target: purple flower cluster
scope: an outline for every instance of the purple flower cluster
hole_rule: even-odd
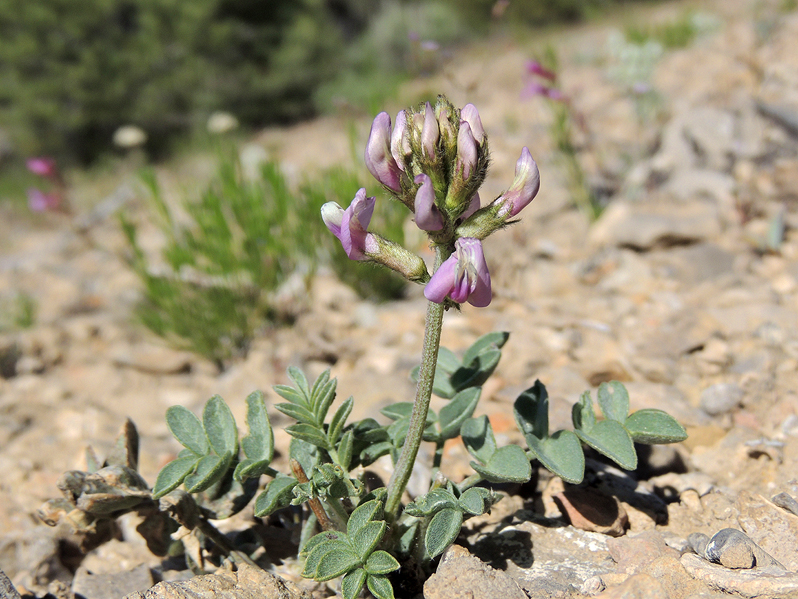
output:
[[[364,155],[368,170],[387,192],[403,203],[413,212],[416,225],[428,234],[432,244],[443,252],[442,264],[430,277],[419,258],[407,250],[368,231],[376,200],[366,196],[365,188],[359,190],[347,209],[331,201],[322,207],[322,217],[327,227],[340,241],[350,259],[376,261],[405,274],[412,272],[414,281],[425,283],[424,297],[433,302],[441,303],[448,299],[457,303],[468,302],[477,307],[487,306],[492,300],[491,282],[481,240],[504,226],[534,199],[539,190],[540,180],[538,168],[526,146],[516,164],[515,176],[510,189],[482,208],[478,190],[486,175],[488,163],[487,137],[478,111],[472,103],[458,110],[441,96],[435,106],[428,102],[418,108],[399,111],[392,129],[391,117],[385,112],[378,114],[372,124]],[[423,274],[418,276],[418,262]],[[404,264],[414,262],[413,268]]]
[[[522,98],[528,98],[536,96],[544,97],[557,102],[567,102],[567,97],[555,85],[557,77],[556,73],[546,68],[537,61],[528,61],[526,65],[526,70],[529,74],[545,80],[550,83],[546,84],[534,79],[529,81],[522,90],[521,94]]]
[[[66,211],[65,203],[64,182],[56,163],[54,159],[47,157],[35,157],[27,160],[26,165],[29,171],[43,178],[52,184],[54,188],[51,192],[45,192],[37,188],[31,188],[27,189],[28,205],[33,212],[59,211]]]

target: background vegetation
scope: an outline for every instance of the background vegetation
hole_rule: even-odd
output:
[[[86,164],[108,149],[114,131],[121,126],[134,123],[148,134],[148,154],[158,157],[176,136],[204,123],[215,109],[233,113],[245,127],[302,119],[322,109],[349,107],[373,111],[404,76],[436,69],[447,46],[486,31],[495,20],[531,25],[585,17],[595,10],[624,0],[531,0],[509,3],[503,16],[498,14],[496,0],[436,0],[429,2],[401,0],[194,0],[187,2],[176,0],[8,0],[0,5],[0,128],[6,132],[16,153],[25,156],[44,153]]]

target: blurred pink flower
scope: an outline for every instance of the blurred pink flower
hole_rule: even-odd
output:
[[[562,102],[566,102],[567,98],[561,91],[555,88],[545,86],[535,81],[531,81],[523,89],[521,93],[522,98],[530,98],[536,96],[542,96],[554,101]]]
[[[44,177],[51,178],[55,177],[57,174],[57,167],[54,159],[47,157],[36,157],[27,160],[26,165],[29,171],[33,173]]]
[[[29,209],[35,212],[43,212],[61,209],[61,196],[56,193],[46,193],[36,188],[30,188],[27,191]]]
[[[554,82],[556,79],[556,74],[542,66],[538,61],[531,60],[526,63],[526,69],[528,73],[542,77],[550,81]]]

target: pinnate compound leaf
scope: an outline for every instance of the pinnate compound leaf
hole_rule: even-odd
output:
[[[233,457],[229,454],[221,456],[210,454],[201,458],[197,463],[195,472],[184,479],[184,483],[187,491],[191,493],[198,493],[205,490],[222,478],[229,467]]]
[[[271,461],[274,453],[274,437],[272,428],[266,408],[263,392],[257,391],[250,394],[246,399],[247,405],[246,421],[248,429],[248,435],[243,438],[241,444],[247,458],[257,461]]]
[[[361,565],[358,555],[350,548],[346,548],[337,548],[328,552],[322,556],[318,563],[313,579],[319,582],[323,582],[340,576]]]
[[[162,468],[157,477],[153,490],[153,499],[157,499],[165,495],[178,487],[183,481],[195,468],[200,458],[201,457],[193,454],[177,458]]]
[[[218,457],[227,454],[233,456],[238,454],[238,432],[234,418],[228,406],[219,395],[215,395],[206,403],[203,413],[203,424],[209,443]]]
[[[572,411],[572,420],[575,428],[587,432],[591,431],[596,422],[596,418],[589,390],[582,393],[578,403],[574,404]]]
[[[487,463],[496,450],[496,441],[488,418],[485,414],[477,418],[471,418],[467,420],[462,424],[460,432],[464,443],[470,454],[482,463]]]
[[[365,561],[374,550],[384,535],[387,525],[384,521],[377,522],[373,521],[367,523],[362,527],[353,535],[349,535],[350,543],[352,547],[359,556],[361,560]]]
[[[567,482],[575,484],[581,482],[584,476],[584,469],[585,465],[584,454],[578,437],[572,431],[558,431],[546,439],[539,439],[532,435],[526,434],[525,438],[529,448],[543,466]]]
[[[450,380],[452,387],[458,391],[466,388],[481,386],[490,376],[497,366],[501,357],[501,351],[497,349],[488,349],[475,357],[471,362],[466,364],[451,375]]]
[[[331,419],[327,434],[330,441],[333,445],[337,443],[347,419],[351,413],[354,402],[352,396],[341,404]]]
[[[367,586],[369,590],[376,599],[394,599],[393,587],[387,577],[380,575],[375,575],[369,574],[367,577]]]
[[[208,453],[209,449],[208,441],[201,422],[195,415],[183,406],[172,406],[166,410],[166,419],[167,425],[171,433],[182,445],[196,454],[202,456]]]
[[[337,449],[338,456],[340,465],[345,469],[349,470],[351,463],[353,451],[354,437],[352,430],[347,430],[340,438]]]
[[[437,367],[445,373],[451,374],[463,365],[454,352],[444,347],[440,347],[437,360]]]
[[[347,554],[354,555],[344,535],[333,537],[327,536],[325,532],[314,537],[308,544],[313,546],[308,553],[303,569],[302,576],[306,578],[311,578],[322,581],[316,577],[323,558],[332,552],[346,555]],[[312,542],[321,536],[320,542],[313,544]],[[330,577],[332,579],[335,575]]]
[[[472,487],[463,492],[458,501],[460,506],[463,511],[473,515],[483,515],[490,507],[492,502],[490,500],[491,496],[491,492],[487,489],[480,487]]]
[[[635,442],[645,444],[663,444],[679,442],[687,439],[687,434],[683,426],[677,422],[674,418],[662,410],[654,409],[643,409],[630,414],[624,425]]]
[[[416,498],[414,502],[410,503],[405,509],[408,514],[414,516],[428,516],[436,513],[444,509],[455,509],[459,507],[458,499],[448,490],[444,488],[435,488],[426,494]]]
[[[399,569],[400,565],[398,561],[386,551],[379,550],[372,553],[368,558],[365,565],[365,568],[368,573],[374,575],[383,575]]]
[[[443,440],[454,438],[460,434],[460,427],[467,419],[471,417],[478,403],[481,393],[481,389],[477,387],[473,387],[464,390],[455,395],[450,402],[441,409],[438,416],[440,427],[440,438]]]
[[[531,480],[531,464],[524,451],[519,446],[513,445],[498,448],[483,466],[472,461],[470,466],[486,480],[493,483],[512,482],[522,483]]]
[[[413,407],[413,403],[409,402],[396,402],[380,410],[380,413],[384,416],[395,421],[404,418],[410,417]]]
[[[432,518],[428,526],[425,536],[425,546],[430,559],[440,555],[450,545],[454,542],[458,535],[463,521],[463,513],[459,509],[447,508],[436,513]]]
[[[382,517],[383,509],[383,505],[382,501],[375,499],[360,504],[350,515],[347,524],[347,534],[351,537],[355,535],[366,525],[374,520]]]
[[[315,427],[316,420],[315,416],[309,409],[302,406],[291,403],[275,404],[275,408],[279,411],[300,423],[305,424],[314,425]]]
[[[334,540],[346,541],[347,537],[344,533],[332,530],[330,531],[326,531],[316,534],[308,540],[302,548],[301,554],[305,556],[309,554],[319,545],[327,541]]]
[[[311,394],[307,379],[302,370],[294,366],[290,366],[287,371],[289,377],[294,383],[297,389],[305,398],[310,399]]]
[[[260,517],[266,516],[277,510],[288,506],[293,498],[293,489],[297,482],[293,477],[283,476],[274,479],[268,483],[265,489],[258,497],[255,504],[255,516]]]
[[[295,438],[315,446],[320,447],[326,450],[331,448],[326,435],[315,426],[307,424],[298,424],[285,428],[286,432]]]
[[[634,470],[637,466],[637,456],[631,436],[619,422],[612,420],[604,420],[596,423],[589,432],[577,429],[576,434],[582,441],[604,455],[615,461],[618,465],[627,470]]]
[[[366,581],[367,573],[363,568],[357,568],[347,573],[343,578],[341,584],[341,592],[344,599],[356,599],[360,593]]]
[[[623,384],[617,381],[612,381],[608,383],[606,382],[600,384],[598,391],[598,400],[599,406],[606,419],[616,421],[623,424],[627,417],[630,405],[628,393]]]
[[[312,409],[316,418],[316,424],[319,426],[323,425],[326,415],[336,396],[337,380],[334,379],[327,382],[316,394],[312,396]]]
[[[537,379],[532,387],[521,393],[514,403],[514,413],[517,425],[524,435],[530,434],[539,439],[544,439],[548,437],[548,411],[549,405],[547,388]]]
[[[292,404],[305,408],[306,410],[310,410],[310,405],[309,400],[298,391],[292,387],[285,385],[275,385],[271,388],[280,396],[288,401]]]
[[[501,349],[509,338],[510,332],[493,332],[485,335],[476,340],[474,344],[465,352],[462,362],[467,366],[479,355],[488,350],[497,349]]]
[[[323,390],[326,385],[330,382],[330,370],[328,369],[321,373],[314,383],[312,388],[310,390],[310,396],[313,401],[323,395]],[[315,406],[315,403],[310,404]]]

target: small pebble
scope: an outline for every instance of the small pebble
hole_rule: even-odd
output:
[[[776,505],[795,515],[798,515],[798,502],[791,496],[785,492],[782,492],[772,497],[772,502]]]
[[[726,528],[716,533],[708,542],[705,549],[705,556],[709,561],[720,564],[728,568],[739,569],[748,569],[756,567],[765,567],[774,566],[783,570],[787,569],[755,543],[744,533],[736,529]]]

